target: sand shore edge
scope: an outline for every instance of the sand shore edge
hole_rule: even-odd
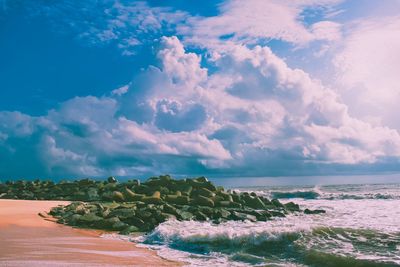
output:
[[[156,252],[145,248],[137,247],[134,243],[121,240],[113,240],[101,238],[101,232],[93,230],[78,229],[56,223],[39,216],[38,213],[43,213],[58,205],[62,205],[69,202],[57,201],[13,200],[0,199],[0,248],[0,265],[9,267],[28,266],[142,266],[182,266],[182,263],[169,261],[158,256]]]

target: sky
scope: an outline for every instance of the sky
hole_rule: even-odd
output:
[[[400,0],[206,0],[202,1],[170,0],[127,1],[95,0],[80,1],[68,0],[0,0],[0,178],[65,177],[142,176],[168,173],[180,176],[208,175],[213,176],[275,176],[373,174],[400,171],[400,120],[397,113],[400,100]]]

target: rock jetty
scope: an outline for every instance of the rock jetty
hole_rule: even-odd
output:
[[[152,177],[142,183],[138,180],[131,180],[119,183],[114,177],[110,177],[105,181],[98,181],[87,179],[68,182],[64,181],[57,183],[49,181],[20,181],[0,183],[0,198],[52,200],[62,200],[75,201],[68,205],[55,207],[48,213],[56,218],[59,223],[80,227],[117,231],[123,234],[128,234],[132,232],[149,232],[161,223],[169,219],[207,221],[211,221],[217,224],[229,220],[267,221],[274,217],[284,217],[289,213],[301,211],[299,205],[292,202],[284,204],[277,199],[270,200],[254,193],[243,192],[239,193],[216,186],[205,177],[201,177],[194,179],[184,179],[176,180],[167,175],[156,177]],[[315,212],[306,209],[307,214],[321,213],[325,211],[319,210]]]

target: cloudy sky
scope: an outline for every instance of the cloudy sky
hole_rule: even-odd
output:
[[[0,0],[0,177],[30,177],[135,176],[165,173],[180,175],[247,176],[311,175],[393,172],[400,171],[400,121],[398,117],[400,98],[400,0],[394,0],[218,0],[189,1],[185,0],[113,1],[109,0],[61,1]]]

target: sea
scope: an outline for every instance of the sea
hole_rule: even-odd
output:
[[[307,215],[302,213],[292,214],[284,218],[278,218],[265,222],[228,222],[217,225],[210,222],[182,221],[168,221],[160,225],[151,233],[137,237],[105,236],[105,238],[127,238],[141,246],[153,249],[162,257],[176,261],[182,261],[188,266],[350,266],[400,266],[400,175],[396,174],[365,176],[282,177],[210,178],[214,183],[239,192],[252,191],[269,198],[276,198],[284,203],[292,201],[300,205],[301,209],[326,209],[326,214]]]

